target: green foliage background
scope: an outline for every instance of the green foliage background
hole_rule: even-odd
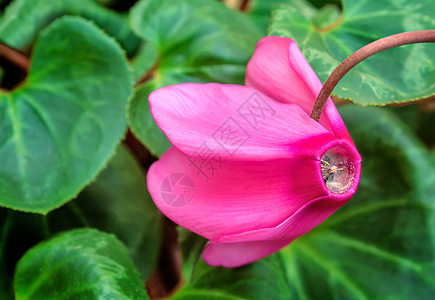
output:
[[[381,37],[400,32],[435,28],[435,6],[432,1],[356,0],[329,1],[317,0],[251,0],[243,10],[231,9],[218,0],[143,0],[137,1],[97,0],[0,0],[0,41],[23,52],[31,60],[27,77],[11,90],[0,88],[0,299],[149,299],[144,286],[164,255],[162,248],[165,222],[148,195],[145,177],[147,166],[170,147],[170,143],[152,119],[147,98],[152,91],[161,87],[182,82],[213,82],[243,84],[245,68],[258,40],[265,35],[278,35],[293,38],[323,82],[341,61],[358,48]],[[181,283],[171,297],[177,299],[431,299],[435,293],[435,151],[435,129],[433,103],[435,80],[435,44],[419,44],[389,50],[365,61],[349,73],[334,91],[334,97],[355,103],[343,105],[339,110],[363,159],[361,184],[353,199],[319,227],[276,254],[249,265],[234,269],[212,268],[199,259],[205,240],[181,228],[178,232],[181,255]],[[141,143],[139,147],[125,138],[127,130]],[[392,103],[408,103],[406,107],[381,107]],[[10,73],[0,68],[1,84]]]

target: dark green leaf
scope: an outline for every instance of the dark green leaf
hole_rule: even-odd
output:
[[[126,148],[119,147],[116,154],[111,161],[106,169],[98,176],[97,180],[83,191],[78,198],[59,209],[52,212],[46,217],[46,223],[52,232],[69,229],[74,227],[89,226],[108,232],[113,233],[125,244],[144,279],[148,278],[157,261],[161,234],[161,216],[150,197],[147,190],[145,176],[135,160]]]
[[[114,12],[99,5],[94,0],[73,0],[53,1],[48,5],[46,0],[14,0],[6,10],[3,18],[0,24],[0,39],[11,47],[23,49],[29,46],[33,41],[40,31],[56,18],[66,15],[78,15],[93,21],[110,35],[117,39],[129,55],[134,53],[139,45],[140,40],[136,37],[130,29],[126,17],[119,15]]]
[[[270,16],[270,10],[275,6],[281,4],[285,4],[289,2],[289,0],[250,0],[246,10],[248,16],[262,32],[266,33],[269,22]]]
[[[389,112],[381,109],[345,106],[340,111],[363,158],[361,183],[355,196],[342,208],[323,224],[307,235],[297,240],[281,252],[285,259],[292,291],[296,294],[297,299],[429,299],[435,294],[435,254],[434,250],[435,232],[435,170],[427,167],[431,164],[430,156],[421,143],[402,122]]]
[[[183,273],[188,284],[180,290],[172,299],[226,299],[230,300],[241,299],[288,299],[290,295],[289,284],[288,286],[286,271],[280,255],[276,254],[249,265],[233,269],[211,267],[198,258],[205,244],[204,239],[192,233],[181,230],[181,247],[183,258]]]
[[[417,129],[419,115],[418,117],[418,105],[407,105],[405,106],[389,106],[385,107],[385,109],[391,112],[392,112],[404,122],[411,130],[415,132]]]
[[[333,4],[340,4],[340,0],[309,0],[310,3],[319,8],[321,8],[326,5]],[[286,1],[289,2],[289,0]]]
[[[0,299],[4,300],[9,299],[14,299],[13,295],[12,282],[15,266],[20,257],[31,247],[40,241],[47,237],[46,226],[43,219],[43,216],[38,214],[31,214],[19,213],[8,209],[0,208],[0,293]]]
[[[12,278],[7,268],[6,261],[6,244],[10,229],[10,221],[6,217],[7,212],[3,209],[0,209],[0,299],[13,299],[12,288]]]
[[[242,83],[244,78],[245,65],[253,51],[256,42],[261,36],[253,24],[243,15],[230,9],[217,1],[211,0],[181,0],[176,2],[169,0],[145,0],[138,3],[131,11],[131,24],[137,34],[155,45],[159,52],[161,60],[155,76],[158,85],[162,85],[160,81],[165,83],[193,81],[206,82],[212,81],[232,83]]]
[[[130,99],[128,107],[128,119],[132,130],[139,140],[143,142],[151,153],[157,156],[161,156],[171,145],[169,141],[165,135],[156,124],[151,114],[149,106],[148,97],[151,92],[156,89],[155,80],[150,80],[135,90],[134,96]]]
[[[415,2],[399,2],[392,0],[342,0],[343,9],[342,14],[335,22],[328,20],[332,15],[324,10],[318,10],[303,0],[291,0],[289,5],[281,5],[273,10],[268,34],[289,37],[295,40],[323,83],[339,63],[352,53],[361,47],[373,41],[389,35],[405,31],[433,29],[435,25],[435,7],[431,0],[426,0]],[[349,99],[359,104],[366,105],[383,105],[395,102],[407,102],[429,97],[435,93],[435,64],[431,56],[435,51],[435,44],[419,44],[396,48],[377,54],[354,68],[349,74],[345,76],[334,90],[334,95],[340,98]]]
[[[94,229],[77,229],[59,235],[48,241],[42,243],[29,250],[19,261],[14,278],[16,300],[61,299],[148,299],[139,274],[136,270],[126,248],[115,236],[100,232]]]
[[[419,112],[417,117],[417,121],[416,128],[417,133],[426,144],[429,147],[434,148],[435,146],[435,108],[431,108],[432,104],[431,106],[428,101],[427,109],[424,108],[424,103],[422,104],[422,108]],[[433,105],[435,102],[432,102]]]
[[[116,43],[93,24],[76,17],[64,17],[43,31],[34,48],[30,72],[25,82],[18,88],[8,93],[0,92],[0,160],[4,163],[0,164],[0,205],[24,211],[46,213],[73,198],[84,186],[90,182],[109,160],[126,129],[126,123],[124,115],[126,101],[132,90],[132,83],[127,63],[122,51]]]
[[[92,184],[79,194],[78,198],[45,216],[37,214],[26,214],[0,208],[0,273],[5,270],[4,276],[0,277],[5,279],[4,283],[8,286],[7,279],[12,277],[16,262],[29,248],[57,232],[85,226],[116,234],[119,239],[124,242],[143,278],[147,279],[157,262],[160,245],[161,222],[159,212],[148,195],[144,175],[132,156],[125,147],[119,147],[116,154],[105,169]],[[0,285],[0,294],[3,289]]]

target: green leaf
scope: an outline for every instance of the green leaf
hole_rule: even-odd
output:
[[[84,17],[93,21],[119,42],[129,55],[133,54],[139,46],[140,39],[134,35],[129,27],[127,18],[99,5],[93,0],[72,0],[54,1],[48,5],[46,0],[14,0],[7,8],[0,24],[0,34],[1,40],[10,46],[15,48],[24,49],[30,45],[41,30],[57,18],[66,15],[75,15]]]
[[[422,104],[423,108],[419,112],[417,118],[417,122],[416,129],[417,133],[420,137],[430,148],[434,149],[435,145],[435,109],[431,108],[430,107],[429,101],[426,110]]]
[[[243,84],[246,64],[253,52],[256,43],[261,37],[259,32],[246,16],[230,9],[218,1],[210,0],[191,0],[169,1],[148,0],[138,2],[131,11],[131,25],[135,32],[156,48],[144,49],[144,56],[149,56],[150,61],[156,62],[154,51],[157,51],[157,64],[152,74],[153,80],[138,88],[135,95],[131,100],[128,111],[129,124],[133,132],[150,150],[154,155],[161,155],[170,145],[167,139],[154,122],[151,116],[147,99],[148,95],[154,90],[168,85],[184,82],[214,82]],[[142,64],[140,58],[134,70],[148,70],[152,64]],[[141,78],[140,72],[135,71],[135,78]]]
[[[6,210],[0,209],[0,299],[13,299],[12,288],[12,278],[7,268],[6,259],[6,246],[8,235],[10,228],[10,221],[6,217]]]
[[[183,274],[188,284],[178,292],[170,299],[226,299],[230,300],[239,299],[285,299],[289,298],[290,292],[283,262],[279,254],[273,255],[262,260],[249,265],[234,269],[218,268],[209,266],[198,258],[205,244],[204,239],[190,232],[180,229],[181,237],[180,241],[183,259]]]
[[[116,154],[111,161],[106,169],[98,176],[97,180],[88,187],[74,200],[59,209],[52,212],[46,217],[46,223],[51,232],[70,229],[74,227],[90,226],[107,232],[114,233],[125,244],[144,279],[148,278],[154,268],[157,261],[160,247],[161,231],[161,215],[151,199],[147,190],[145,176],[138,164],[126,148],[119,147]]]
[[[326,19],[333,16],[324,9],[318,10],[303,0],[291,0],[289,5],[281,5],[273,10],[268,34],[288,37],[294,39],[323,83],[341,61],[364,45],[386,36],[405,31],[433,29],[435,25],[435,7],[431,0],[424,0],[416,2],[399,2],[392,0],[342,0],[343,11],[340,17],[334,23]],[[413,101],[429,97],[435,93],[435,64],[431,57],[435,50],[435,45],[428,43],[391,49],[377,54],[357,66],[339,82],[333,93],[337,97],[350,100],[361,105],[381,105]]]
[[[124,114],[126,101],[132,90],[132,84],[126,60],[118,45],[93,24],[76,17],[65,17],[55,22],[42,32],[34,48],[29,75],[25,82],[18,88],[8,93],[0,92],[0,160],[4,162],[0,167],[0,205],[19,210],[34,212],[45,213],[67,202],[95,177],[108,161],[125,131],[126,125]]]
[[[430,299],[435,292],[435,280],[433,276],[435,269],[435,169],[427,168],[431,163],[430,155],[406,125],[389,112],[378,108],[362,108],[348,105],[340,110],[352,137],[363,158],[361,182],[357,193],[347,204],[320,226],[306,236],[300,238],[282,251],[292,291],[296,294],[296,299]]]
[[[31,247],[47,237],[46,225],[43,221],[43,216],[38,214],[26,214],[2,208],[0,208],[0,282],[0,299],[14,299],[12,283],[15,266],[20,257]],[[20,219],[16,218],[20,215]]]
[[[282,4],[287,4],[290,0],[250,0],[248,5],[246,9],[246,12],[248,16],[262,32],[266,33],[269,22],[271,9],[277,5]]]
[[[37,214],[27,214],[5,209],[0,209],[0,273],[5,270],[4,276],[0,277],[5,279],[2,283],[8,285],[7,279],[12,277],[16,262],[32,246],[56,233],[78,227],[93,227],[106,232],[114,233],[126,246],[144,280],[148,278],[156,264],[160,248],[161,224],[160,214],[151,199],[146,189],[146,182],[142,171],[133,157],[125,147],[118,147],[116,154],[105,169],[92,184],[88,187],[74,200],[45,216]],[[0,284],[0,296],[3,289]]]
[[[243,15],[230,9],[218,1],[210,0],[181,0],[176,2],[169,0],[139,1],[131,11],[131,25],[137,34],[155,45],[159,52],[161,60],[155,76],[159,86],[161,80],[165,83],[193,81],[198,82],[207,82],[212,81],[232,83],[243,83],[246,63],[253,52],[255,44],[261,36],[253,24]]]
[[[143,142],[151,153],[156,156],[161,156],[171,145],[168,139],[155,122],[151,114],[148,99],[150,93],[157,88],[154,79],[143,84],[135,90],[134,96],[130,99],[129,104],[127,109],[128,113],[127,117],[129,121],[131,129],[137,138]]]
[[[14,280],[16,300],[33,299],[76,299],[148,299],[139,274],[134,267],[126,249],[123,245],[115,236],[92,229],[77,229],[59,235],[48,241],[37,245],[26,253],[18,263]]]
[[[137,54],[131,61],[131,65],[133,72],[134,81],[136,82],[139,80],[147,79],[148,78],[143,78],[144,76],[148,77],[152,76],[152,69],[157,66],[158,60],[158,56],[159,56],[157,48],[151,43],[144,43],[139,50]]]

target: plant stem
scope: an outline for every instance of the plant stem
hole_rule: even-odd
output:
[[[311,118],[319,122],[321,116],[325,105],[330,95],[337,84],[344,76],[348,72],[360,62],[377,53],[385,50],[404,45],[418,43],[422,43],[435,42],[435,30],[423,30],[419,31],[414,31],[395,34],[375,41],[361,48],[352,54],[341,63],[332,73],[328,78],[322,88],[316,100],[311,113]]]
[[[27,73],[30,65],[30,61],[29,60],[24,54],[17,50],[5,44],[0,42],[0,58],[2,58],[8,61],[19,68],[26,73]]]

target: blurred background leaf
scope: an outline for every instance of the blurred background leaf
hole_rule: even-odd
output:
[[[68,299],[148,299],[141,279],[131,260],[125,247],[115,236],[92,229],[76,229],[56,236],[49,240],[37,245],[28,251],[19,261],[14,279],[14,286],[17,299],[23,300],[27,299],[36,300],[57,299],[61,298]]]
[[[391,0],[342,0],[343,10],[340,15],[331,13],[334,9],[330,4],[318,10],[305,0],[289,0],[289,5],[280,5],[273,10],[268,34],[288,37],[294,39],[323,83],[339,63],[356,50],[369,43],[386,36],[405,31],[433,29],[435,25],[435,7],[431,0],[426,0],[415,2],[403,2]],[[337,97],[350,100],[361,105],[384,105],[390,103],[399,103],[413,101],[429,97],[435,93],[435,67],[431,53],[435,53],[435,45],[428,43],[391,49],[373,56],[356,67],[340,81],[333,93]],[[330,18],[335,15],[335,19]]]

